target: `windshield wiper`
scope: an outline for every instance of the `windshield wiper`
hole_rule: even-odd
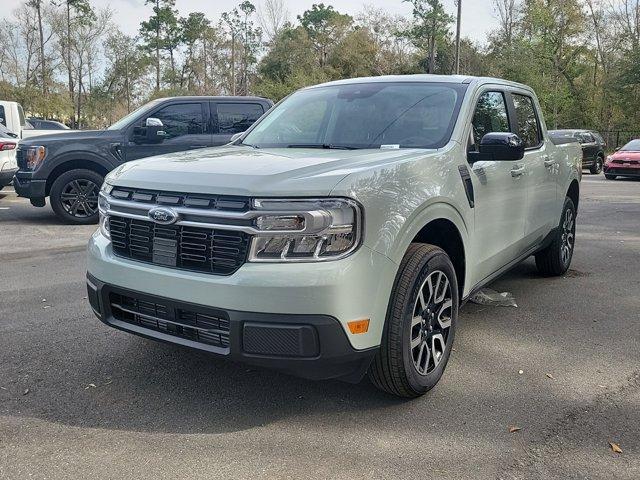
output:
[[[246,146],[256,149],[259,149],[260,147],[256,145],[246,143],[242,142],[241,142],[237,144],[239,145]]]
[[[308,148],[325,149],[348,150],[355,150],[359,148],[357,147],[343,145],[324,144],[290,144],[285,148]]]

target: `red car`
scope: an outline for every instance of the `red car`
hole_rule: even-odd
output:
[[[607,157],[604,166],[604,171],[606,179],[612,180],[619,176],[640,178],[640,139],[634,139],[625,145],[613,154]]]

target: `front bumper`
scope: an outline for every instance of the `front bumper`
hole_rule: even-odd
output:
[[[33,199],[44,199],[46,195],[46,179],[33,179],[33,172],[17,170],[13,178],[13,185],[18,196]]]
[[[334,378],[358,381],[364,374],[380,343],[389,298],[397,267],[392,261],[364,246],[346,259],[316,264],[261,264],[247,263],[232,275],[222,276],[184,271],[133,261],[115,256],[107,239],[97,232],[90,241],[88,250],[89,298],[97,315],[108,325],[136,334],[207,351],[235,360],[276,369],[313,379]],[[210,317],[223,317],[229,322],[228,345],[209,345],[186,335],[167,334],[165,327],[149,328],[142,323],[123,322],[114,315],[111,300],[112,293],[136,298],[144,304],[160,304],[170,312],[183,310],[202,312]],[[370,318],[368,333],[354,335],[349,332],[347,322],[364,318]]]
[[[604,164],[604,173],[607,174],[627,177],[631,177],[640,178],[640,167],[634,167],[626,166],[619,164]]]

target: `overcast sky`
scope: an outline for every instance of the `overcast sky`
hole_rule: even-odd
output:
[[[346,13],[355,14],[363,10],[364,5],[370,5],[394,13],[410,15],[411,11],[410,5],[399,0],[286,0],[292,19],[315,3],[323,2],[328,5],[333,5],[336,10]],[[496,20],[491,0],[463,0],[462,28],[463,36],[467,36],[476,41],[483,43],[487,32],[496,26]],[[144,0],[90,0],[91,4],[97,7],[109,6],[115,11],[114,20],[125,33],[135,35],[138,31],[140,22],[149,16],[151,8],[144,5]],[[192,11],[202,11],[215,22],[221,13],[229,10],[242,1],[224,0],[176,0],[176,6],[180,15],[185,16]],[[10,17],[13,10],[24,2],[24,0],[1,0],[0,18]],[[455,13],[454,0],[442,0],[446,7],[451,13]],[[254,4],[259,5],[261,0],[255,0]]]

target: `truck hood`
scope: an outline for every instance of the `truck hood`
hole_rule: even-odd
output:
[[[58,133],[51,133],[42,135],[30,136],[21,140],[20,144],[25,146],[40,145],[47,145],[53,142],[65,142],[82,141],[96,139],[103,136],[108,131],[104,130],[96,130],[74,131],[65,130]],[[38,132],[46,132],[46,130],[38,130]]]
[[[243,146],[228,146],[169,154],[126,163],[114,170],[107,178],[107,182],[120,186],[156,190],[248,196],[283,196],[287,195],[306,196],[326,196],[346,176],[355,171],[428,154],[437,152],[433,150],[417,150],[413,149],[391,150],[369,149],[363,150],[259,149]]]

